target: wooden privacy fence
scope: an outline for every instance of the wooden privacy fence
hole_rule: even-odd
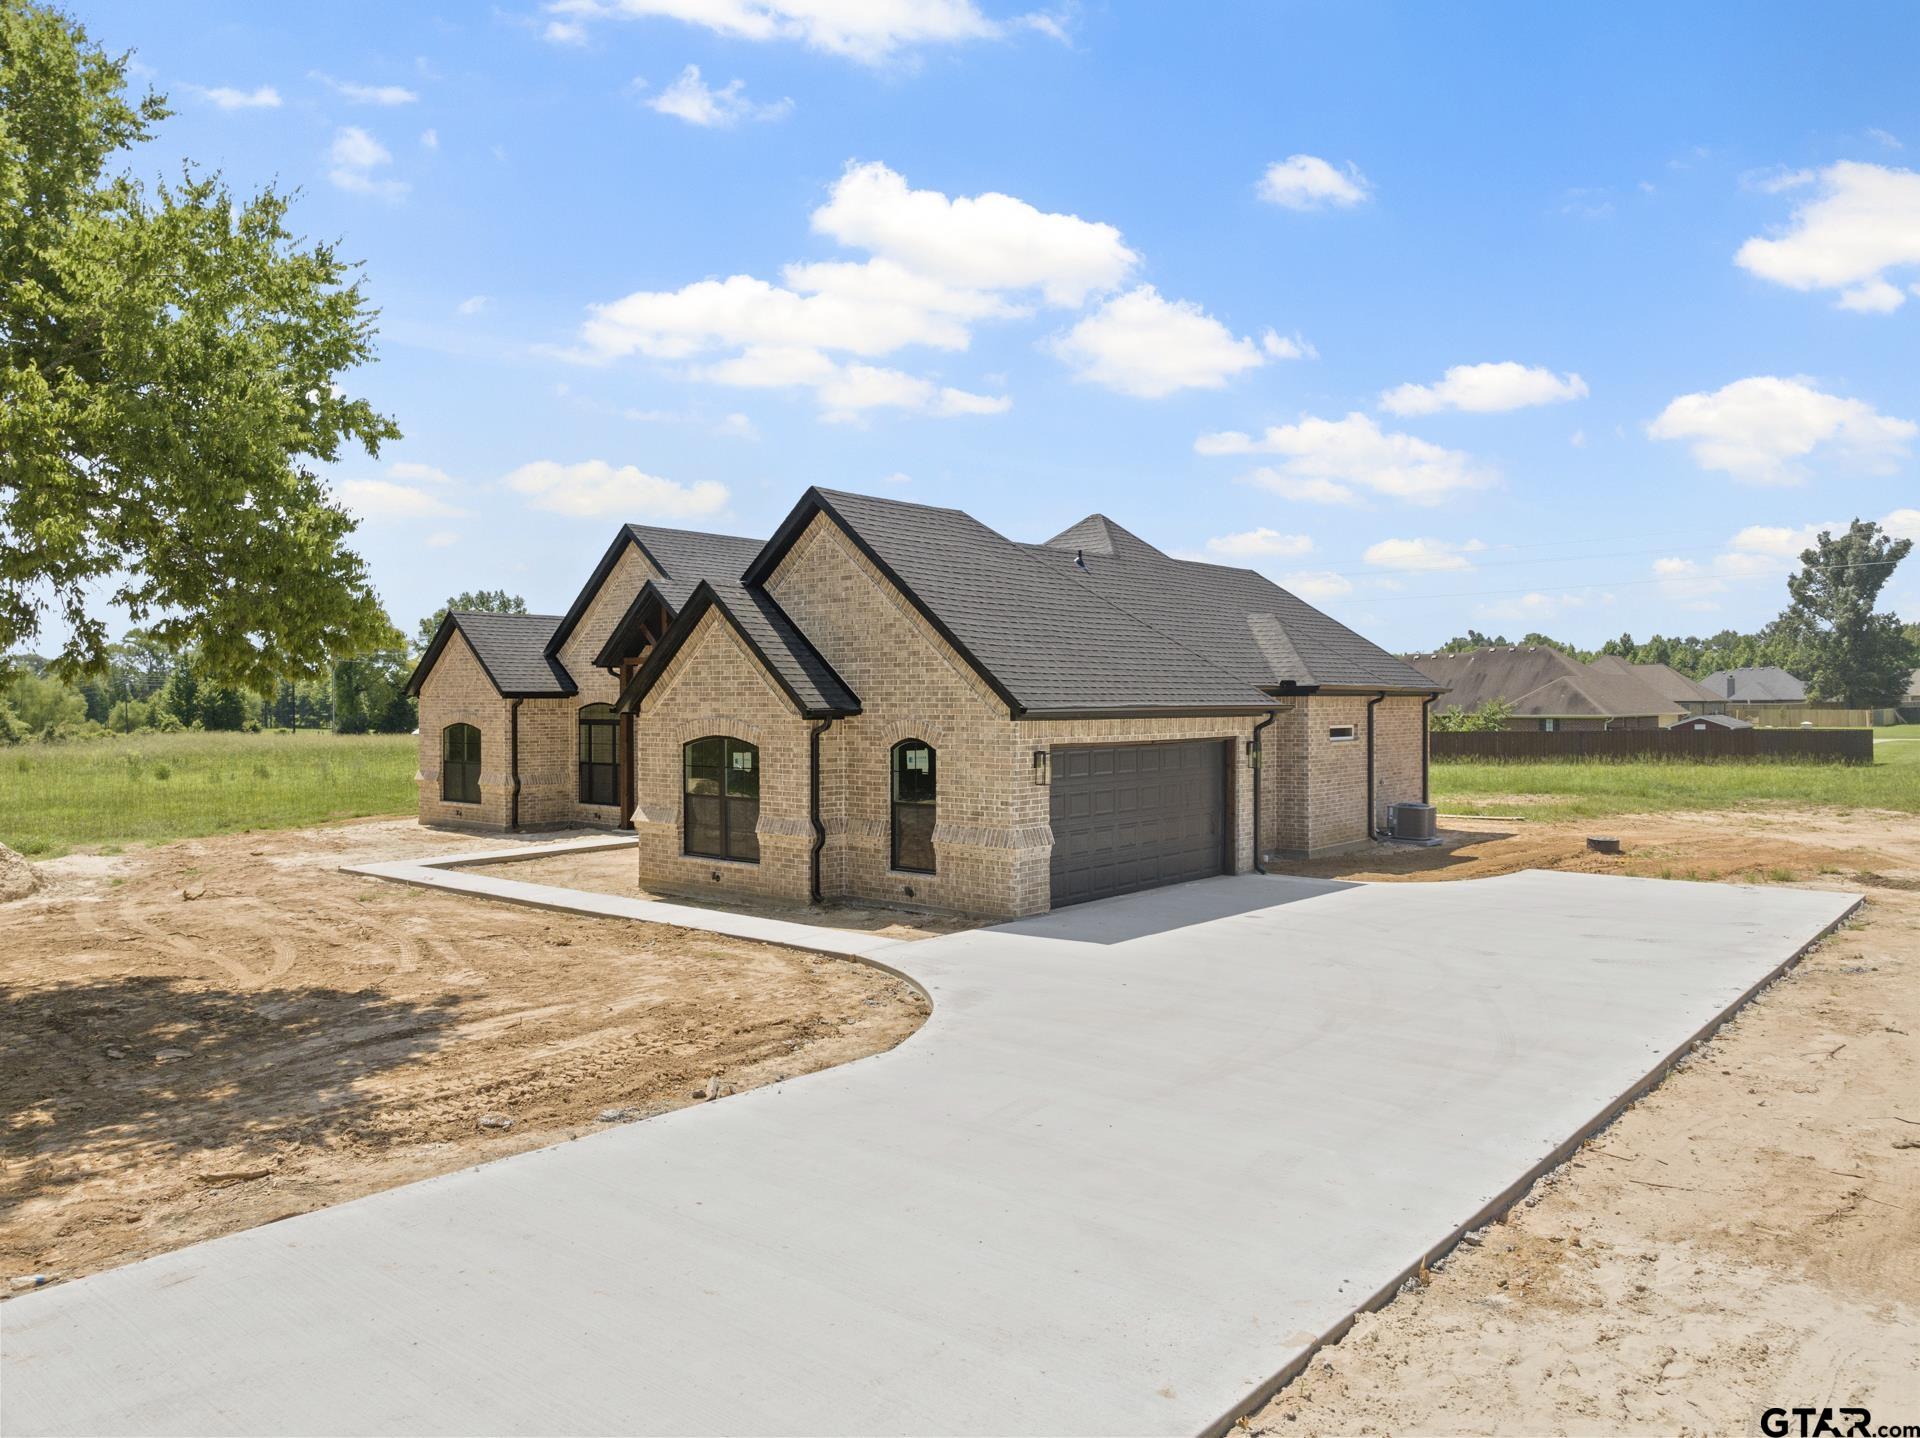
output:
[[[1707,762],[1812,762],[1872,764],[1874,735],[1870,729],[1709,730],[1675,730],[1432,732],[1430,757],[1438,763],[1450,760],[1508,762],[1672,760]]]
[[[1825,705],[1760,704],[1727,702],[1722,707],[1729,716],[1745,719],[1761,727],[1798,727],[1805,726],[1840,728],[1890,726],[1901,721],[1895,708],[1849,708]]]

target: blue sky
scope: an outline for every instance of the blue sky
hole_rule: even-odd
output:
[[[1920,89],[1911,82],[1920,18],[1914,7],[1084,5],[1030,12],[986,0],[578,0],[474,6],[89,3],[74,10],[178,110],[135,165],[154,175],[189,157],[245,187],[299,187],[296,226],[360,258],[381,318],[380,361],[345,382],[398,420],[406,439],[334,472],[385,601],[404,629],[456,589],[504,587],[560,611],[622,520],[765,534],[810,482],[962,507],[1017,539],[1042,539],[1096,508],[1170,551],[1258,567],[1394,649],[1422,649],[1463,630],[1546,631],[1577,641],[1754,626],[1776,612],[1805,527],[1865,516],[1920,531]],[[1919,560],[1890,589],[1893,606],[1920,616]]]

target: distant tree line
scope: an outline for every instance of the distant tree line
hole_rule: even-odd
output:
[[[1642,643],[1627,632],[1589,651],[1538,632],[1526,634],[1517,644],[1554,648],[1586,663],[1601,655],[1616,655],[1633,663],[1662,663],[1696,680],[1723,669],[1777,666],[1805,681],[1811,699],[1846,703],[1859,707],[1886,707],[1899,703],[1920,663],[1920,624],[1876,611],[1877,600],[1898,565],[1912,552],[1914,540],[1887,536],[1875,523],[1856,520],[1842,534],[1823,532],[1801,556],[1801,569],[1787,580],[1789,605],[1773,620],[1752,634],[1728,629],[1706,637],[1669,637],[1656,634]],[[1517,642],[1471,630],[1442,644],[1439,653],[1454,653]]]

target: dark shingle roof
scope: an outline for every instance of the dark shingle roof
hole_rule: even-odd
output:
[[[1060,556],[1015,543],[961,511],[833,491],[811,490],[746,574],[750,584],[763,580],[818,505],[827,509],[1011,704],[1020,711],[1037,714],[1150,709],[1255,709],[1268,701],[1251,680],[1187,646],[1062,569]]]
[[[1631,663],[1617,656],[1603,655],[1592,661],[1591,668],[1616,673],[1624,673],[1636,677],[1662,697],[1681,705],[1714,701],[1718,697],[1693,680],[1664,664],[1654,663]]]
[[[1429,675],[1384,650],[1252,570],[1173,558],[1101,515],[1095,513],[1041,546],[1023,546],[1215,664],[1259,686],[1360,687],[1430,692],[1439,687]]]
[[[553,633],[562,620],[561,616],[457,611],[448,613],[407,683],[407,692],[415,693],[455,631],[462,635],[495,686],[505,697],[565,697],[577,693],[577,687],[559,663],[546,652]]]
[[[807,718],[858,714],[859,700],[768,594],[735,582],[700,580],[679,610],[672,625],[620,696],[620,707],[629,709],[648,692],[710,607],[720,610]]]
[[[637,541],[657,571],[690,587],[703,578],[719,583],[737,581],[764,545],[764,539],[628,524],[625,531]]]
[[[1586,664],[1548,646],[1497,646],[1462,652],[1412,656],[1420,668],[1449,686],[1448,705],[1471,711],[1492,700],[1506,701],[1521,716],[1639,717],[1678,713],[1682,706],[1650,686],[1630,665]]]
[[[1773,665],[1717,671],[1700,682],[1715,698],[1741,702],[1764,702],[1805,703],[1807,698],[1805,684],[1784,670]]]

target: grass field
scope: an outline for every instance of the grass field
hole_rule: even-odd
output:
[[[92,742],[26,745],[0,750],[0,842],[39,859],[76,849],[168,840],[242,830],[296,827],[330,819],[414,812],[417,739],[411,735],[344,736],[316,733],[286,734],[194,733],[136,735]]]
[[[1585,763],[1435,763],[1432,769],[1432,801],[1444,812],[1467,814],[1521,813],[1542,818],[1584,818],[1619,813],[1730,809],[1767,802],[1920,812],[1920,725],[1876,729],[1875,763],[1871,766],[1782,763],[1597,762]]]

